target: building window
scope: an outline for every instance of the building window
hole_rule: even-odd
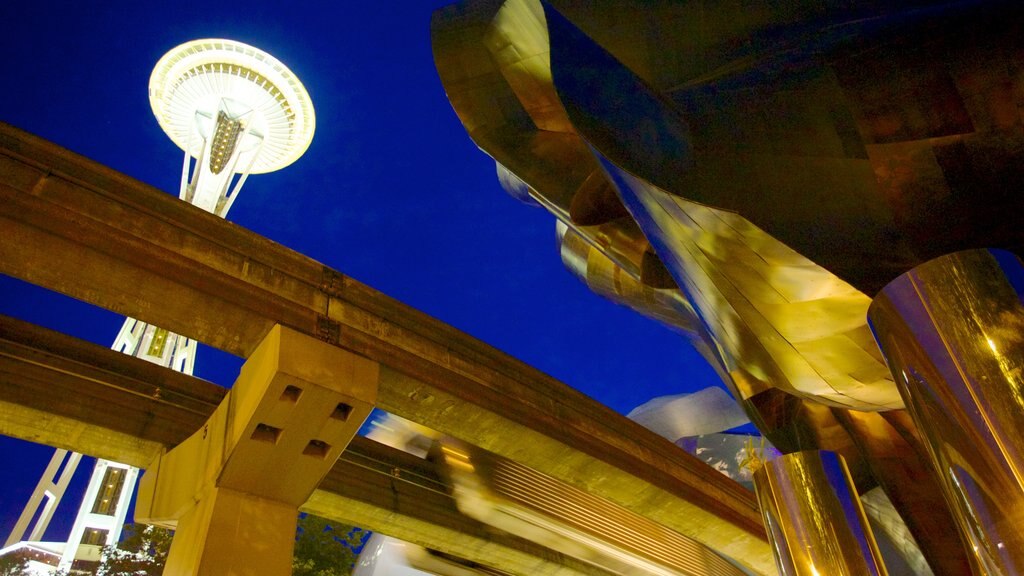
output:
[[[115,515],[121,491],[124,484],[127,470],[123,468],[113,467],[108,467],[104,476],[103,482],[94,502],[91,513],[111,516]]]
[[[83,535],[82,544],[87,545],[103,546],[107,544],[108,530],[93,528],[88,528]]]

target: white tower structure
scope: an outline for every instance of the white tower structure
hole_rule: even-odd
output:
[[[170,51],[156,64],[149,86],[150,103],[161,127],[184,152],[180,198],[223,218],[248,175],[275,171],[291,164],[305,152],[312,140],[315,124],[313,108],[306,90],[292,72],[273,57],[255,48],[238,42],[211,39],[189,42]]]
[[[205,39],[188,42],[171,50],[159,60],[150,78],[149,91],[150,104],[161,127],[184,152],[179,198],[220,217],[225,217],[249,175],[274,171],[293,163],[309,148],[315,129],[315,116],[309,95],[295,75],[279,60],[256,48],[233,40]],[[82,544],[101,546],[118,542],[138,473],[138,469],[105,460],[98,460],[57,569],[70,569],[76,557],[83,557]],[[197,342],[133,318],[127,318],[111,348],[187,374],[192,374]],[[23,541],[29,524],[36,519],[29,534],[30,542],[41,539],[79,461],[80,455],[57,450],[4,547]]]

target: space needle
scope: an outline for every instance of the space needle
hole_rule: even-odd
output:
[[[279,60],[253,46],[226,39],[200,39],[181,44],[168,52],[157,62],[149,81],[149,102],[160,126],[183,152],[179,198],[218,216],[225,217],[250,174],[273,172],[294,163],[308,148],[315,132],[315,115],[309,95],[297,77]],[[82,456],[57,449],[6,543],[5,549],[20,542],[61,557],[57,569],[70,569],[76,558],[98,560],[99,547],[118,543],[139,470],[107,459],[97,461],[66,545],[40,542]],[[126,319],[111,348],[187,374],[193,374],[196,341],[130,317]]]

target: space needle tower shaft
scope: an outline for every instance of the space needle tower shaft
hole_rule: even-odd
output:
[[[201,39],[176,46],[159,60],[150,78],[149,101],[160,126],[184,153],[179,198],[218,216],[225,217],[249,175],[275,171],[293,163],[309,148],[315,128],[315,116],[308,93],[293,73],[273,56],[241,42],[219,39]],[[99,546],[117,544],[139,470],[123,464],[101,460],[96,465],[57,570],[70,571],[83,543]],[[129,317],[122,327],[111,348],[187,374],[193,374],[196,341]],[[23,540],[27,531],[30,541],[41,539],[81,456],[58,449],[5,545]],[[36,521],[29,532],[29,524],[34,517]]]

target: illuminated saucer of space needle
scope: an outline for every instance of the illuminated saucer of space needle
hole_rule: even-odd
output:
[[[160,126],[177,146],[196,158],[202,153],[203,139],[196,137],[196,117],[218,118],[218,111],[226,108],[233,113],[246,118],[247,131],[262,138],[248,172],[256,174],[274,171],[289,165],[300,157],[311,144],[315,128],[315,117],[310,97],[301,82],[283,63],[265,52],[241,42],[222,39],[201,39],[185,43],[172,49],[159,60],[150,78],[149,93],[151,106]]]

